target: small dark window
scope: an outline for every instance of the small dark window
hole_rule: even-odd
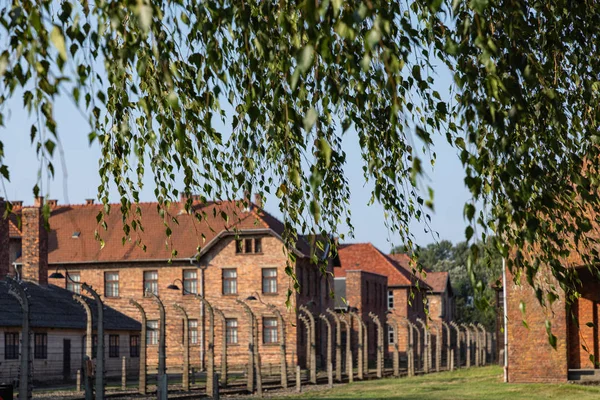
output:
[[[263,343],[267,344],[274,343],[278,342],[277,322],[277,318],[268,318],[264,317],[263,320]]]
[[[252,244],[253,240],[251,239],[245,239],[245,253],[252,253]]]
[[[34,359],[47,359],[47,349],[48,351],[47,334],[45,333],[34,333]]]
[[[147,322],[146,341],[147,345],[157,345],[158,343],[158,333],[159,325],[158,320],[148,320]]]
[[[134,358],[139,357],[140,353],[140,336],[138,335],[131,335],[130,338],[130,357]]]
[[[239,240],[236,240],[236,254],[240,254],[243,253],[243,241],[241,239],[237,239]]]
[[[114,358],[119,357],[120,348],[120,339],[119,335],[109,335],[109,357]]]
[[[262,239],[260,238],[255,238],[254,241],[254,252],[257,253],[262,253]]]
[[[5,351],[4,358],[7,360],[15,360],[19,358],[19,332],[5,332]]]
[[[394,329],[392,326],[388,325],[388,342],[389,344],[393,344],[396,342],[394,341],[395,337]]]

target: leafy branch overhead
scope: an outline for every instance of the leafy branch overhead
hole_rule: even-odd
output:
[[[68,96],[89,119],[89,139],[101,146],[99,197],[109,213],[108,186],[114,183],[121,199],[124,237],[144,227],[136,205],[147,167],[155,176],[155,193],[165,217],[165,232],[174,221],[167,211],[168,203],[184,195],[200,194],[201,200],[239,197],[240,192],[276,193],[287,229],[284,239],[288,248],[294,247],[296,233],[336,234],[341,222],[351,222],[348,207],[350,190],[344,170],[346,158],[341,139],[349,132],[356,132],[362,153],[364,177],[373,185],[372,201],[383,204],[390,229],[399,233],[408,247],[413,246],[409,223],[414,220],[426,221],[427,206],[433,207],[433,192],[421,198],[422,153],[432,154],[435,135],[441,135],[456,148],[466,171],[465,183],[474,197],[465,207],[467,239],[490,232],[501,239],[499,249],[517,276],[521,270],[532,285],[540,265],[548,265],[561,286],[572,297],[575,277],[564,268],[566,260],[591,266],[599,255],[595,249],[598,175],[599,65],[589,60],[597,51],[600,12],[598,2],[534,1],[323,1],[207,1],[11,0],[0,11],[0,37],[6,45],[0,56],[0,124],[6,116],[6,101],[19,96],[32,116],[31,140],[51,175],[59,131],[53,114],[56,98]],[[435,89],[435,64],[447,64],[455,81],[448,100]],[[9,166],[2,164],[3,150],[0,145],[0,174],[9,180]],[[219,132],[215,126],[218,118],[228,122],[228,132]],[[175,182],[182,175],[183,188]]]

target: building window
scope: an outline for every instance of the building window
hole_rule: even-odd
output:
[[[19,332],[5,332],[5,347],[4,360],[15,360],[19,358]]]
[[[109,357],[114,358],[119,357],[120,338],[119,335],[109,335]]]
[[[252,239],[245,239],[245,253],[252,253]]]
[[[242,254],[243,252],[243,244],[244,246],[243,240],[239,239],[237,240],[236,241],[236,254]]]
[[[237,269],[222,269],[222,282],[223,286],[222,289],[224,295],[230,295],[237,294]]]
[[[198,320],[196,319],[191,319],[188,321],[189,327],[189,337],[190,343],[194,345],[199,343],[198,342]]]
[[[158,272],[156,271],[144,271],[143,275],[144,283],[144,293],[152,293],[156,295],[158,295]]]
[[[147,323],[146,341],[148,345],[157,345],[158,343],[158,320],[148,320]]]
[[[268,344],[273,343],[277,343],[278,341],[277,323],[277,319],[272,317],[268,318],[266,316],[263,320],[263,343]]]
[[[105,297],[119,297],[119,272],[105,272],[104,276],[105,280]]]
[[[226,319],[226,343],[229,344],[237,344],[238,342],[238,323],[237,319]]]
[[[257,253],[262,253],[262,239],[260,238],[255,238],[254,241],[254,252]]]
[[[388,342],[389,344],[393,344],[395,343],[394,339],[395,337],[394,330],[393,326],[388,325]]]
[[[140,336],[138,335],[130,335],[130,357],[134,358],[139,357],[140,353]]]
[[[47,333],[34,333],[34,359],[47,359]]]
[[[197,274],[197,270],[183,270],[183,294],[185,295],[194,294],[198,294],[197,287],[198,289]]]
[[[66,289],[72,292],[80,294],[81,292],[81,283],[80,285],[81,279],[80,272],[69,272],[67,273],[66,282]]]
[[[262,268],[262,292],[265,294],[273,294],[277,293],[277,268]]]

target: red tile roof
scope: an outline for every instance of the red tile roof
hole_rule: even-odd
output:
[[[16,223],[11,220],[9,220],[9,237],[12,238],[20,238],[21,236],[21,232],[18,228],[16,224]]]
[[[139,207],[142,213],[141,219],[143,230],[130,231],[131,240],[123,241],[124,234],[120,204],[113,204],[109,215],[103,216],[108,229],[104,230],[97,222],[96,218],[104,206],[100,204],[72,205],[57,206],[53,208],[49,220],[50,229],[49,238],[49,263],[72,263],[188,259],[194,257],[200,248],[203,253],[223,235],[261,230],[268,230],[279,237],[283,232],[283,223],[263,210],[253,205],[250,210],[244,210],[237,201],[219,201],[201,205],[197,202],[193,206],[194,210],[204,215],[202,221],[198,221],[193,214],[185,213],[179,203],[172,204],[170,209],[164,213],[164,218],[158,214],[158,203],[140,203]],[[296,247],[301,256],[309,255],[310,245],[300,238]],[[106,245],[102,248],[95,236],[96,230]],[[172,232],[170,239],[166,234],[167,225]],[[145,251],[141,245],[146,245]],[[174,256],[172,250],[177,252]]]
[[[362,270],[383,275],[388,277],[388,286],[392,287],[396,286],[415,286],[418,281],[420,288],[430,289],[427,284],[412,274],[409,269],[404,268],[399,262],[383,253],[370,243],[359,243],[355,244],[339,245],[338,252],[342,267],[334,269],[336,277],[344,277],[347,270]]]
[[[449,272],[435,272],[425,269],[426,276],[425,276],[424,280],[431,288],[433,293],[443,293],[449,283]],[[395,261],[409,272],[412,272],[412,269],[410,265],[410,258],[407,254],[403,253],[401,254],[389,254],[389,257],[395,260]]]

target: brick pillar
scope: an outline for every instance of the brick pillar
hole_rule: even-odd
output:
[[[4,216],[6,209],[6,203],[4,199],[0,197],[0,280],[3,280],[8,274],[10,269],[9,252],[9,221],[7,217],[5,220]]]
[[[45,227],[42,213],[43,197],[36,198],[34,207],[24,207],[22,213],[22,225],[23,229],[22,240],[22,279],[37,283],[41,285],[47,285],[48,281],[48,233]]]

